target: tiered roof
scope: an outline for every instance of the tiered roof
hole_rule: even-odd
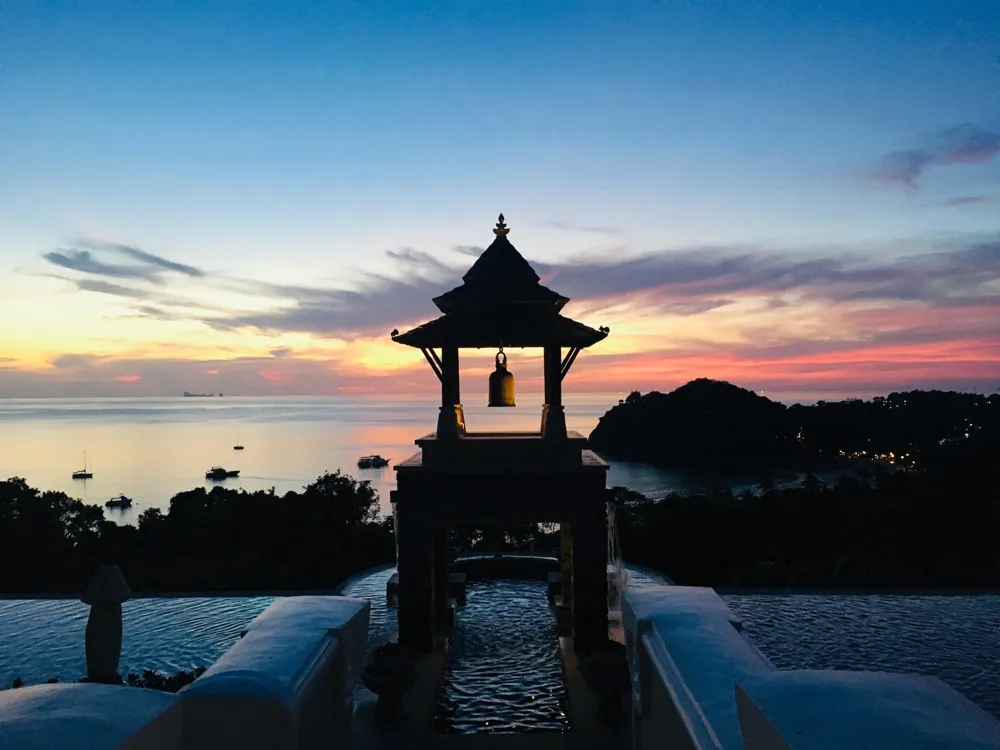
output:
[[[586,348],[605,338],[608,329],[597,330],[558,314],[569,299],[541,285],[538,275],[508,240],[508,231],[502,213],[494,231],[496,238],[462,278],[464,284],[432,300],[444,315],[404,333],[393,336],[395,342],[419,348],[454,346],[469,348],[502,346],[525,347],[557,346]]]

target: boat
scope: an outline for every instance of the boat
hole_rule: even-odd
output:
[[[89,479],[93,477],[93,473],[87,470],[86,450],[84,453],[84,468],[80,470],[73,472],[72,477],[74,480],[79,479]]]
[[[228,478],[238,477],[239,473],[239,470],[230,470],[220,467],[212,467],[205,475],[206,479],[218,481]]]
[[[122,508],[120,509],[130,508],[132,504],[132,499],[124,495],[119,495],[108,500],[105,504],[106,507],[111,508]]]
[[[358,461],[358,467],[362,469],[377,468],[383,468],[389,464],[390,459],[384,458],[379,455],[372,455],[370,456],[363,456]]]
[[[233,447],[234,450],[240,451],[244,450],[244,445],[239,441],[239,437],[237,437],[237,442]]]

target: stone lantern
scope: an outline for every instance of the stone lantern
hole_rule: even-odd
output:
[[[121,682],[118,667],[122,643],[122,604],[131,597],[130,589],[118,565],[100,565],[80,600],[91,607],[85,633],[85,642],[87,673],[88,680],[92,682],[111,683]]]

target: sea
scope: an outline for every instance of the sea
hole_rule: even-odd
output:
[[[358,470],[358,457],[377,453],[396,462],[417,451],[413,440],[434,430],[438,406],[433,398],[359,396],[258,398],[228,397],[217,398],[99,399],[0,399],[0,477],[19,476],[42,490],[60,490],[88,502],[102,505],[109,497],[124,494],[135,499],[132,509],[104,511],[117,523],[133,523],[145,508],[168,509],[171,496],[194,487],[215,485],[203,475],[213,465],[241,471],[222,485],[242,489],[298,490],[324,472],[340,470],[368,481],[380,492],[382,512],[389,513],[388,493],[395,486],[393,469]],[[872,669],[915,672],[937,676],[1000,718],[1000,594],[882,593],[878,594],[725,592],[724,598],[746,627],[746,633],[779,668]],[[238,639],[244,627],[274,599],[274,596],[140,597],[125,604],[122,670],[156,669],[169,672],[209,665]],[[17,677],[29,684],[50,678],[77,679],[84,670],[83,636],[88,608],[72,597],[0,598],[0,689]],[[611,461],[609,484],[627,486],[653,497],[725,486],[741,489],[759,482],[759,477],[716,477],[672,471],[640,463]],[[541,397],[518,394],[518,408],[490,409],[483,404],[465,404],[469,430],[530,430],[540,423]],[[620,396],[616,394],[576,394],[566,398],[567,425],[586,436]],[[71,473],[83,466],[85,453],[92,480],[72,480]],[[802,478],[792,471],[779,475],[777,484],[791,484]],[[376,579],[372,597],[385,589]],[[232,450],[237,441],[246,449]]]
[[[0,399],[0,478],[21,477],[38,489],[62,491],[87,503],[103,505],[108,499],[124,494],[134,500],[131,509],[105,511],[112,521],[132,524],[147,507],[167,511],[171,496],[196,487],[221,485],[250,491],[273,488],[280,494],[301,488],[325,472],[341,471],[371,482],[380,495],[382,512],[389,513],[389,492],[396,486],[393,468],[359,470],[358,457],[376,453],[397,463],[418,451],[413,440],[435,430],[439,401],[431,397],[367,396],[313,397],[205,397],[85,399]],[[725,485],[739,489],[760,482],[760,477],[720,477],[669,470],[642,463],[613,461],[609,474],[609,486],[623,485],[657,498],[674,491],[689,492]],[[540,395],[518,394],[517,408],[490,408],[484,404],[465,404],[466,424],[470,431],[539,429],[542,400]],[[589,435],[601,416],[617,403],[619,394],[577,394],[565,398],[568,429]],[[205,472],[216,466],[240,471],[239,476],[218,483],[205,479]],[[85,467],[94,475],[90,480],[72,480],[72,472]],[[782,482],[796,482],[800,475],[791,471],[781,474]]]

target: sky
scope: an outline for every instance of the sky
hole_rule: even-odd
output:
[[[382,2],[43,2],[0,3],[0,397],[144,396],[223,391],[228,395],[434,393],[438,383],[418,351],[392,343],[388,335],[436,317],[431,297],[453,287],[489,242],[498,212],[505,213],[512,242],[551,288],[572,299],[564,313],[611,335],[579,357],[563,388],[583,392],[666,391],[696,377],[721,378],[784,400],[860,396],[931,387],[992,392],[1000,388],[1000,4],[992,0],[793,2]],[[524,349],[509,359],[520,390],[540,390],[541,353]],[[472,352],[462,360],[466,394],[485,387],[493,353]]]

